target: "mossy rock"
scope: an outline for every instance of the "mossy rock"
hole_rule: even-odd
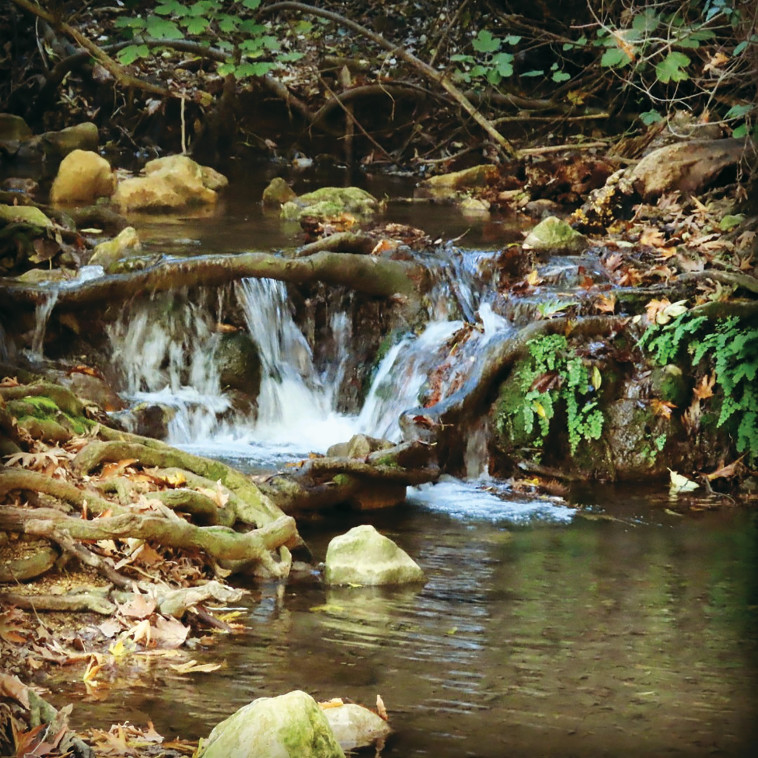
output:
[[[580,254],[588,247],[589,243],[586,237],[574,229],[566,222],[554,216],[550,216],[533,228],[524,241],[523,245],[525,249],[531,249],[536,251],[557,254]]]
[[[261,382],[261,363],[257,345],[251,337],[245,332],[241,331],[220,335],[219,343],[215,353],[215,360],[217,365],[222,386],[228,388],[242,392],[254,398],[259,394]]]
[[[9,223],[19,223],[28,226],[40,229],[50,228],[54,226],[53,221],[44,214],[40,209],[35,206],[11,205],[0,205],[0,220]]]
[[[663,401],[672,403],[678,408],[684,408],[690,400],[690,385],[689,380],[678,366],[670,364],[665,366],[654,368],[651,375],[651,388],[654,395]]]
[[[282,758],[344,758],[344,754],[321,708],[311,696],[297,690],[278,697],[257,699],[241,708],[227,719],[216,726],[199,750],[199,758]]]
[[[346,213],[365,218],[372,216],[380,211],[380,203],[374,196],[362,189],[355,187],[342,188],[338,187],[323,187],[313,192],[307,193],[282,205],[281,217],[286,220],[299,220],[306,217],[325,219],[338,217]]]

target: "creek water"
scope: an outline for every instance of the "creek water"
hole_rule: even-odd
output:
[[[302,688],[319,699],[341,697],[371,705],[381,694],[395,731],[381,754],[401,756],[634,756],[755,755],[758,738],[755,686],[758,679],[758,518],[738,507],[683,517],[670,510],[664,486],[601,488],[572,492],[567,501],[518,495],[483,475],[479,435],[472,434],[468,481],[448,480],[410,492],[406,505],[388,512],[336,515],[300,527],[317,561],[323,559],[330,538],[359,523],[373,523],[410,553],[428,574],[424,588],[326,590],[315,572],[284,585],[255,585],[239,612],[246,631],[191,652],[199,661],[225,661],[224,669],[182,677],[135,657],[102,694],[82,693],[73,717],[76,724],[102,727],[116,721],[153,722],[162,734],[202,738],[221,720],[252,699]],[[128,399],[171,404],[177,411],[169,430],[171,441],[259,472],[346,438],[356,431],[399,439],[398,415],[413,405],[444,341],[462,324],[448,316],[447,298],[456,297],[456,313],[479,323],[476,347],[512,328],[490,308],[492,287],[476,279],[494,229],[442,212],[400,219],[446,239],[469,226],[468,249],[453,249],[455,290],[435,297],[440,306],[423,332],[403,334],[381,360],[361,413],[338,414],[334,394],[353,336],[343,313],[331,313],[332,358],[315,358],[293,316],[283,284],[246,280],[236,285],[233,304],[173,297],[135,304],[109,332]],[[182,220],[171,226],[148,220],[139,228],[149,247],[215,252],[250,249],[251,229],[255,229],[255,250],[295,244],[293,234],[260,214],[253,203],[240,200],[221,218]],[[213,316],[225,307],[240,307],[261,355],[263,382],[257,417],[233,412],[214,368]],[[458,379],[473,358],[463,350]]]

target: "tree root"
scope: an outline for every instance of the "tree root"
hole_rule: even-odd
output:
[[[24,594],[0,591],[0,603],[12,605],[25,610],[37,611],[68,612],[92,612],[106,616],[113,615],[117,610],[116,606],[105,597],[97,592],[81,593],[75,593],[64,595],[42,594]]]
[[[105,276],[59,291],[55,309],[72,310],[98,304],[119,303],[137,294],[172,291],[180,287],[217,286],[245,277],[264,277],[299,284],[321,281],[334,285],[341,285],[372,296],[389,297],[397,294],[415,296],[427,285],[425,270],[416,263],[362,255],[321,251],[309,256],[295,259],[264,253],[201,256],[183,260],[163,262],[139,272]],[[0,287],[4,308],[35,306],[47,300],[50,290],[43,286],[2,280]]]

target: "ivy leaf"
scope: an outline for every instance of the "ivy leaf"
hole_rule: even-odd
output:
[[[683,81],[689,79],[689,75],[684,69],[691,63],[691,59],[685,54],[678,52],[672,52],[667,55],[665,59],[657,64],[655,71],[658,80],[663,83]]]
[[[160,18],[156,16],[148,16],[146,28],[149,35],[157,39],[180,39],[184,36],[180,30],[174,22]]]
[[[262,76],[268,73],[272,70],[276,68],[276,65],[270,62],[257,62],[255,63],[247,62],[235,67],[233,72],[236,78],[240,79],[248,77]]]
[[[261,5],[261,0],[242,0],[241,4],[246,8],[251,10],[255,10]]]
[[[195,16],[188,19],[185,25],[187,33],[191,35],[199,35],[206,31],[209,25],[209,20],[203,17]]]
[[[501,40],[495,37],[487,30],[480,30],[477,36],[472,43],[473,48],[478,52],[489,53],[497,51],[501,45]]]
[[[628,65],[633,59],[623,50],[615,46],[607,48],[601,59],[601,66],[606,67],[622,67]]]
[[[119,62],[123,65],[129,65],[138,59],[148,57],[150,53],[149,48],[145,45],[136,45],[132,44],[125,47],[119,51],[116,56]]]
[[[501,52],[493,56],[492,62],[501,78],[506,78],[512,76],[513,72],[513,67],[512,65],[514,57],[511,53]]]
[[[521,74],[521,77],[535,77],[540,76],[544,74],[544,70],[531,70]]]
[[[567,81],[571,79],[571,75],[566,72],[562,71],[555,71],[552,76],[552,80],[557,83]]]
[[[505,43],[511,45],[515,45],[521,41],[522,37],[517,35],[507,35],[504,39]]]
[[[650,125],[662,121],[662,115],[658,111],[654,109],[649,111],[641,113],[640,116],[640,120],[646,125]]]
[[[159,15],[167,16],[172,15],[178,18],[182,18],[190,13],[189,9],[176,0],[166,0],[156,7],[154,12]]]

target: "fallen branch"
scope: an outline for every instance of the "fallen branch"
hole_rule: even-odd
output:
[[[26,610],[37,611],[92,612],[107,616],[113,615],[117,610],[116,606],[103,596],[95,592],[87,593],[76,593],[64,595],[50,594],[33,594],[29,595],[11,592],[0,592],[0,603],[14,606]]]
[[[517,152],[511,144],[494,126],[448,78],[444,71],[438,71],[405,49],[391,42],[382,36],[334,12],[297,2],[278,2],[261,9],[261,13],[273,13],[283,10],[294,10],[303,13],[323,17],[352,30],[402,59],[411,65],[427,78],[442,87],[474,120],[494,141],[506,158],[517,158]]]

